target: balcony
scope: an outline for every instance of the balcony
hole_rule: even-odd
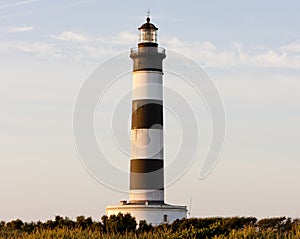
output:
[[[161,47],[138,47],[134,48],[131,48],[131,54],[135,54],[146,53],[153,53],[164,54],[165,56],[165,49]]]

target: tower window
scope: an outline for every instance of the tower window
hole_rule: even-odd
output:
[[[169,215],[165,214],[163,216],[163,222],[166,223],[168,222],[168,216]]]

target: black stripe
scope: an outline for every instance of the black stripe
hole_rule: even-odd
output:
[[[139,69],[134,69],[133,72],[142,71],[154,71],[163,72],[163,70],[162,69],[152,68],[137,68]]]
[[[137,173],[146,173],[153,172],[155,171],[163,168],[163,160],[157,159],[134,159],[130,160],[130,172]]]
[[[133,190],[141,189],[152,190],[163,190],[164,186],[164,177],[163,160],[151,159],[133,159],[132,161],[131,159],[130,172],[130,189]]]
[[[141,47],[156,47],[159,45],[156,43],[151,43],[145,42],[147,43],[139,43],[138,46]]]
[[[145,129],[156,128],[162,128],[163,124],[163,111],[162,100],[152,100],[146,99],[148,100],[134,100],[132,103],[132,129],[147,128]]]

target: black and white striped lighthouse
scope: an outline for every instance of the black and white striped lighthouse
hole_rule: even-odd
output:
[[[162,65],[163,59],[166,57],[164,48],[159,48],[157,42],[157,28],[150,22],[150,18],[147,16],[147,22],[139,28],[140,36],[138,47],[131,50],[130,56],[133,61],[132,86],[133,87],[132,100],[131,144],[130,173],[130,202],[141,202],[164,203],[164,172],[163,167],[164,163],[163,118],[163,70]]]
[[[150,22],[150,18],[148,16],[145,22],[139,29],[139,42],[137,48],[131,48],[130,57],[133,61],[132,84],[132,105],[131,126],[130,175],[130,186],[129,201],[122,200],[120,205],[106,207],[107,216],[116,215],[120,212],[123,213],[129,213],[136,218],[137,222],[140,220],[145,220],[153,225],[157,225],[163,223],[168,223],[180,218],[186,217],[187,213],[187,206],[181,206],[166,204],[164,198],[164,143],[163,120],[163,60],[166,58],[165,49],[158,47],[157,38],[157,32],[158,28]]]

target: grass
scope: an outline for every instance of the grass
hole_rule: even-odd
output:
[[[154,229],[152,232],[136,234],[137,233],[112,234],[108,234],[93,230],[86,229],[84,230],[77,228],[71,230],[66,228],[49,229],[35,230],[31,233],[25,232],[20,232],[16,230],[0,231],[0,238],[7,239],[38,239],[40,238],[47,239],[114,239],[162,239],[166,238],[171,239],[188,239],[201,238],[224,239],[252,239],[256,238],[263,239],[300,239],[300,226],[295,227],[288,231],[283,232],[279,232],[275,230],[268,229],[264,230],[259,230],[253,226],[249,226],[248,228],[237,230],[231,230],[228,235],[221,234],[210,237],[203,237],[201,229],[196,229],[192,227],[178,232],[173,232],[169,229]]]

